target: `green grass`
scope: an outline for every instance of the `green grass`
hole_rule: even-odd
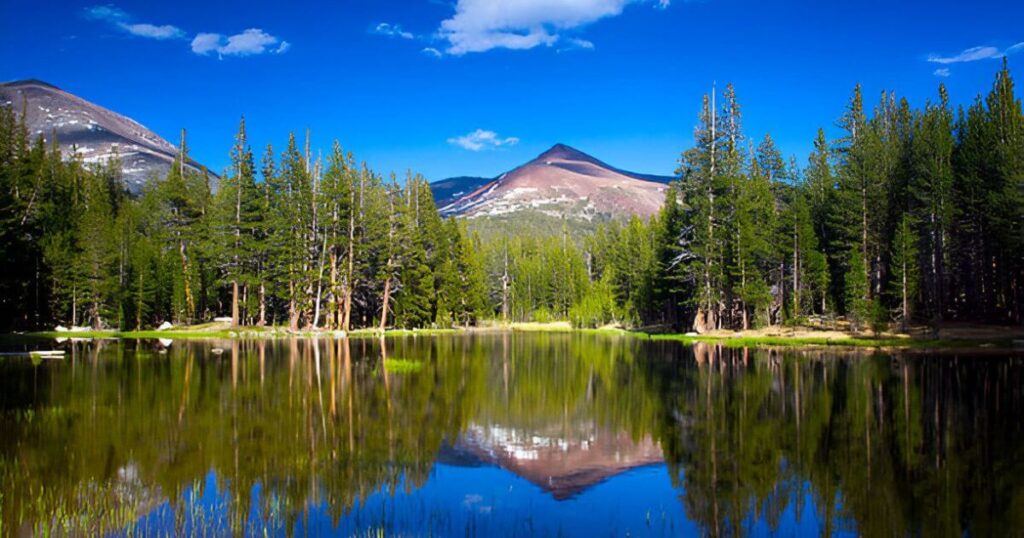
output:
[[[332,331],[305,331],[291,332],[279,327],[240,327],[236,329],[226,329],[212,330],[205,327],[216,327],[216,324],[205,324],[179,329],[173,329],[162,331],[151,330],[131,331],[119,331],[113,330],[70,332],[43,331],[28,333],[19,336],[46,338],[82,338],[105,339],[207,339],[250,338],[323,337],[332,336]],[[396,329],[384,331],[383,335],[387,337],[420,336],[430,336],[461,333],[462,329],[418,329],[414,330]],[[358,329],[346,333],[353,338],[365,338],[382,336],[378,329]]]
[[[383,332],[384,336],[389,337],[422,336],[430,336],[456,334],[464,332],[462,329],[417,329],[413,330],[407,329],[390,329]],[[378,337],[382,335],[379,329],[355,329],[347,333],[349,337],[355,338]]]
[[[649,338],[648,334],[640,332],[632,331],[625,329],[610,327],[603,327],[599,328],[586,328],[574,329],[575,332],[579,332],[585,334],[612,335],[613,336],[630,336],[644,338]]]
[[[71,332],[52,332],[48,331],[28,333],[27,336],[51,338],[90,338],[149,339],[166,338],[170,339],[209,338],[232,338],[241,336],[250,337],[273,336],[274,332],[257,330],[252,328],[246,328],[238,331],[222,330],[176,330],[158,331],[154,330],[132,331],[93,331]]]
[[[824,347],[955,349],[985,347],[1008,348],[1013,346],[1010,339],[983,340],[973,339],[945,339],[877,338],[852,336],[835,338],[814,337],[760,336],[694,336],[679,334],[652,334],[615,328],[582,329],[569,327],[561,323],[512,323],[486,327],[482,330],[526,332],[577,332],[583,334],[613,335],[688,343],[704,342],[720,344],[729,347],[781,346],[786,347]],[[318,332],[312,331],[292,333],[281,327],[241,327],[236,330],[220,329],[215,331],[216,324],[206,324],[162,331],[149,330],[137,331],[37,332],[19,336],[50,338],[173,339],[285,338],[290,337],[329,337],[333,334],[329,331]],[[350,330],[347,334],[350,338],[408,337],[465,334],[464,329],[421,329],[411,330],[401,329],[387,330],[383,334],[377,329]]]
[[[893,338],[846,337],[838,338],[765,336],[761,337],[697,336],[691,336],[676,334],[655,334],[646,336],[653,340],[667,340],[688,343],[704,342],[721,344],[730,347],[747,347],[770,346],[790,347],[801,346],[808,347],[815,346],[819,347],[824,346],[868,348],[901,348],[952,349],[973,348],[985,346],[994,347],[1010,347],[1010,341],[1006,340],[989,341],[985,340],[956,340]]]

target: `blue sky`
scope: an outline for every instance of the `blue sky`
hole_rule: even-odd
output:
[[[622,168],[648,173],[671,174],[681,151],[690,144],[701,97],[714,84],[735,83],[748,136],[759,138],[769,131],[784,150],[803,164],[818,126],[831,130],[857,81],[871,104],[885,87],[919,105],[936,94],[938,82],[946,82],[954,103],[966,103],[988,88],[1004,54],[1021,81],[1024,74],[1024,2],[982,0],[973,2],[754,2],[733,0],[462,0],[291,2],[248,1],[76,2],[5,0],[0,29],[0,80],[38,78],[136,119],[175,143],[180,127],[187,127],[193,156],[216,171],[224,168],[240,115],[245,114],[253,146],[284,145],[289,131],[312,130],[314,147],[329,148],[333,138],[379,171],[414,169],[435,180],[454,175],[493,176],[527,160],[557,142],[567,143]]]

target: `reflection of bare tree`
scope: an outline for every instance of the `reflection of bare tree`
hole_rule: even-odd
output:
[[[153,345],[141,344],[126,358],[122,345],[71,344],[71,364],[49,364],[0,377],[0,487],[4,522],[19,527],[53,520],[53,513],[92,519],[88,529],[115,529],[154,506],[111,494],[130,474],[134,499],[166,498],[181,525],[198,508],[185,500],[202,497],[206,474],[214,468],[232,527],[245,526],[251,512],[266,515],[281,535],[318,501],[337,518],[378,489],[423,484],[438,456],[449,457],[445,442],[544,485],[557,497],[570,496],[613,474],[663,457],[680,487],[685,511],[708,535],[745,535],[752,520],[776,530],[787,507],[803,514],[803,499],[810,498],[826,535],[840,529],[866,535],[1007,535],[1024,526],[1013,499],[1023,498],[1024,448],[1019,418],[1024,410],[1024,361],[1007,358],[968,361],[948,356],[849,355],[830,350],[805,352],[734,349],[707,344],[693,346],[571,335],[502,335],[445,339],[232,341],[229,357],[206,356],[207,343],[177,342],[161,356]],[[417,373],[388,372],[383,363],[396,359],[426,359]]]

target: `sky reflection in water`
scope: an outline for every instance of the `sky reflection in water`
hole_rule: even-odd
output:
[[[66,360],[31,364],[27,359],[0,363],[0,470],[3,534],[51,530],[92,533],[192,534],[238,532],[255,535],[315,534],[490,535],[874,535],[1011,534],[1024,528],[1023,358],[1005,352],[985,356],[846,354],[833,350],[800,352],[734,349],[582,334],[514,334],[378,340],[329,341],[176,342],[164,351],[155,342],[75,344]]]

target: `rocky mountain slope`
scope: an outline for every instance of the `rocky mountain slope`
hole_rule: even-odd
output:
[[[68,159],[76,152],[85,163],[101,163],[117,154],[122,162],[123,178],[128,189],[137,194],[149,178],[166,174],[178,151],[175,146],[132,119],[80,98],[47,83],[36,80],[24,80],[0,84],[0,105],[11,106],[18,115],[24,110],[28,130],[32,139],[41,135],[48,141],[55,131],[63,156]],[[190,161],[188,167],[197,170],[201,167],[198,163]]]
[[[635,214],[645,219],[656,213],[662,204],[670,177],[639,174],[618,169],[578,150],[562,144],[557,144],[532,160],[490,181],[479,182],[477,178],[455,178],[436,183],[444,187],[438,204],[443,214],[460,216],[470,220],[472,225],[481,225],[478,221],[507,222],[514,220],[519,224],[525,221],[542,222],[541,228],[559,226],[565,223],[574,228],[589,228],[597,223],[613,219],[624,219]],[[454,193],[459,190],[468,191],[458,197]]]

